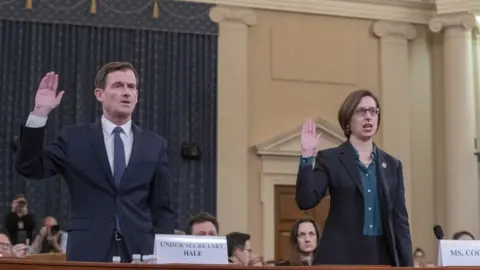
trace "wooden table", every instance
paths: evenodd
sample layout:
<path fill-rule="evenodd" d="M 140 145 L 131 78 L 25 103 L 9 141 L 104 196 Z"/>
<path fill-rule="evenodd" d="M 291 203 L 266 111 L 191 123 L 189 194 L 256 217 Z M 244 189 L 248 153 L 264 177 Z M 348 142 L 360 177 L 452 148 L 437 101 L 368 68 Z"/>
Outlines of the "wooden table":
<path fill-rule="evenodd" d="M 131 269 L 149 269 L 172 270 L 250 270 L 264 267 L 246 267 L 231 265 L 200 265 L 178 264 L 150 265 L 148 264 L 133 264 L 99 263 L 76 262 L 56 261 L 46 261 L 27 259 L 0 259 L 0 270 L 61 270 L 81 270 L 120 269 L 124 270 Z M 372 266 L 316 266 L 310 267 L 306 266 L 302 267 L 289 267 L 286 266 L 282 267 L 265 267 L 272 270 L 277 269 L 288 270 L 286 269 L 299 270 L 325 270 L 326 268 L 329 270 L 364 270 L 368 269 L 383 270 L 392 270 L 392 267 Z M 469 270 L 471 269 L 480 270 L 480 268 L 465 268 L 465 267 L 460 270 Z M 404 268 L 402 270 L 415 270 L 419 268 Z"/>

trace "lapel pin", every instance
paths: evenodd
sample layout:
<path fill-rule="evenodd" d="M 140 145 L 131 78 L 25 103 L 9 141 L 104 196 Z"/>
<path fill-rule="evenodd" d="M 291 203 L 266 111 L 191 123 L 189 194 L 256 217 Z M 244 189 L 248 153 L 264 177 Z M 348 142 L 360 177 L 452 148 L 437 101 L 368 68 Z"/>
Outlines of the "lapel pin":
<path fill-rule="evenodd" d="M 382 162 L 381 166 L 384 168 L 388 167 L 386 166 L 388 165 L 384 162 Z"/>

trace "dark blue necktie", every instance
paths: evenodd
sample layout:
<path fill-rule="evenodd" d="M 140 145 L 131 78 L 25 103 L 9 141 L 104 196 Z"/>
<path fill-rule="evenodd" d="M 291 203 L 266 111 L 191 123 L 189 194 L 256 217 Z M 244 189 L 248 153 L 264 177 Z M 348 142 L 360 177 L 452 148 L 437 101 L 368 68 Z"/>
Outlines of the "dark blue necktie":
<path fill-rule="evenodd" d="M 124 145 L 120 135 L 123 131 L 122 127 L 116 127 L 113 131 L 114 137 L 114 145 L 113 170 L 113 174 L 115 179 L 115 183 L 118 188 L 119 183 L 124 173 L 126 166 L 125 154 Z M 119 219 L 117 213 L 116 220 L 116 230 L 121 234 L 121 229 Z"/>
<path fill-rule="evenodd" d="M 118 186 L 124 173 L 126 166 L 125 154 L 124 145 L 120 135 L 123 131 L 124 130 L 120 127 L 116 127 L 113 131 L 114 137 L 114 147 L 113 168 L 113 173 L 115 180 L 115 184 Z"/>

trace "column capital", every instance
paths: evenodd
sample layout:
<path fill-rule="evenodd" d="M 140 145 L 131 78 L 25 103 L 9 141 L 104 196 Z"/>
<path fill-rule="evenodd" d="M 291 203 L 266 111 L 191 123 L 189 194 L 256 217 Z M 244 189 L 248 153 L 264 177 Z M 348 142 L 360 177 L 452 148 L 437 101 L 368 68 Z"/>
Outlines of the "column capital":
<path fill-rule="evenodd" d="M 245 24 L 249 26 L 255 25 L 257 22 L 257 17 L 255 13 L 252 9 L 220 5 L 214 7 L 210 10 L 209 15 L 211 20 L 217 23 L 228 20 L 231 21 L 237 21 Z"/>
<path fill-rule="evenodd" d="M 478 39 L 479 37 L 480 39 L 480 24 L 476 24 L 478 25 L 474 28 L 473 32 L 473 36 Z"/>
<path fill-rule="evenodd" d="M 472 30 L 477 24 L 476 19 L 474 14 L 470 13 L 454 13 L 456 14 L 451 14 L 439 15 L 432 18 L 429 23 L 429 27 L 432 32 L 437 33 L 443 29 L 449 27 L 462 27 L 467 30 Z"/>
<path fill-rule="evenodd" d="M 410 40 L 414 39 L 417 35 L 417 30 L 412 24 L 406 23 L 397 22 L 382 20 L 375 22 L 373 26 L 373 32 L 376 36 L 381 38 L 386 36 L 393 35 L 400 36 Z"/>

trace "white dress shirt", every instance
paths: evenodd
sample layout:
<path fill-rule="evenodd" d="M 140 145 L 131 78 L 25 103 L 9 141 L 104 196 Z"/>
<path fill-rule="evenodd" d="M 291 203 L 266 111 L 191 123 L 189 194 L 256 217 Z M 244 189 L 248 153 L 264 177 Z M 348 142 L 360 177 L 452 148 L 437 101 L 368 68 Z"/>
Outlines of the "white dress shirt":
<path fill-rule="evenodd" d="M 61 236 L 60 244 L 59 245 L 63 253 L 66 253 L 67 252 L 67 248 L 68 234 L 66 231 L 60 231 L 61 235 Z"/>
<path fill-rule="evenodd" d="M 110 166 L 113 174 L 113 168 L 114 146 L 114 136 L 113 131 L 116 125 L 102 116 L 101 122 L 106 150 Z M 123 142 L 125 153 L 126 164 L 128 164 L 131 154 L 133 144 L 133 140 L 132 121 L 130 120 L 120 127 L 124 130 L 120 135 Z M 41 117 L 30 114 L 28 118 L 25 126 L 31 128 L 36 128 L 45 127 L 48 117 Z"/>

